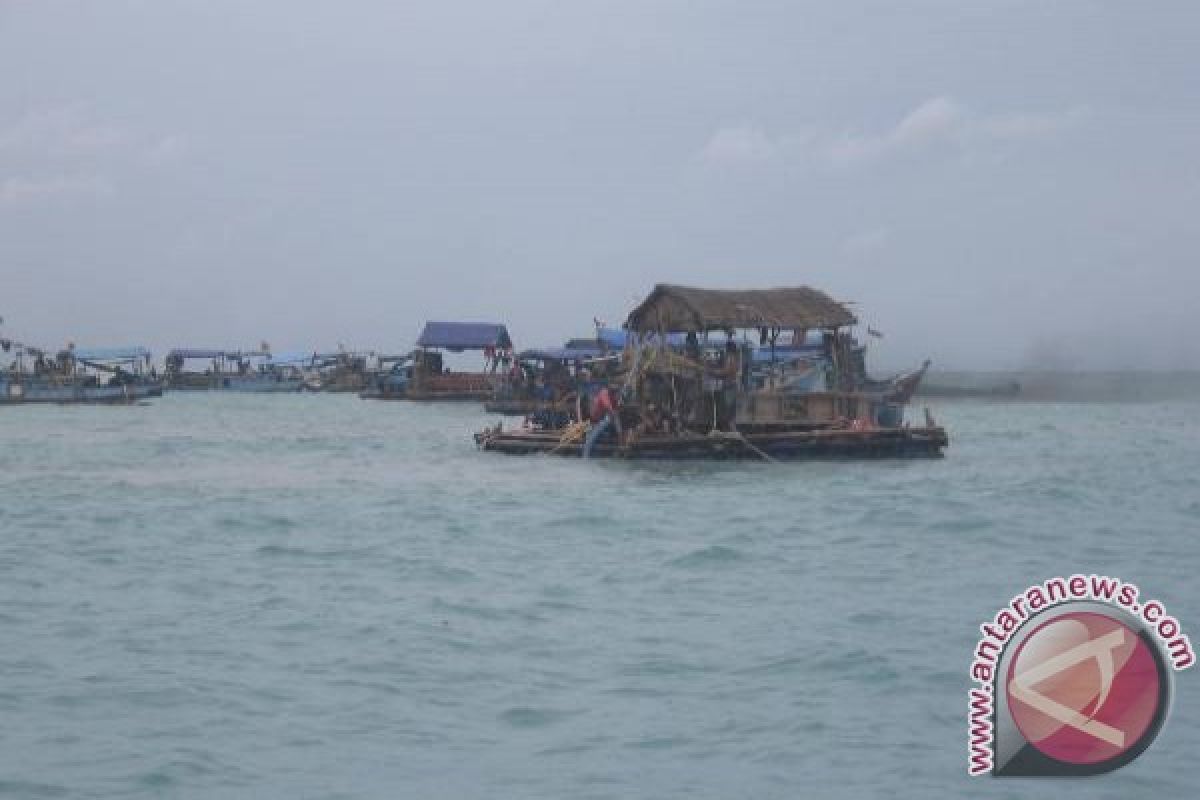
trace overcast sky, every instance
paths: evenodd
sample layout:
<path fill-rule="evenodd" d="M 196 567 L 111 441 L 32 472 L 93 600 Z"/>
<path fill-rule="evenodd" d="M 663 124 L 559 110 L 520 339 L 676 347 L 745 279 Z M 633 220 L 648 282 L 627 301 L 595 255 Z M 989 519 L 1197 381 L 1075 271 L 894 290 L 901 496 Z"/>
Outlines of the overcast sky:
<path fill-rule="evenodd" d="M 278 350 L 348 346 L 394 350 L 410 344 L 427 318 L 507 321 L 519 345 L 549 345 L 588 332 L 594 315 L 615 323 L 657 282 L 756 287 L 805 283 L 827 290 L 885 333 L 874 362 L 899 367 L 928 355 L 941 367 L 1200 367 L 1200 333 L 1193 328 L 1200 284 L 1200 5 L 1194 2 L 653 2 L 304 0 L 164 0 L 80 2 L 0 0 L 0 309 L 5 333 L 45 344 L 187 346 L 252 346 L 265 339 Z"/>

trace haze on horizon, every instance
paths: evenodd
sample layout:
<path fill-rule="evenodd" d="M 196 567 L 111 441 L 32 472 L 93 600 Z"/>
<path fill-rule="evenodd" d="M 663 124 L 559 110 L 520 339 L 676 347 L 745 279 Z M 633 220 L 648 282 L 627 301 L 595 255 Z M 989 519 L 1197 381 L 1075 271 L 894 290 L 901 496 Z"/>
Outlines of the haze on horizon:
<path fill-rule="evenodd" d="M 656 282 L 757 287 L 808 283 L 854 304 L 862 319 L 885 333 L 872 361 L 901 368 L 928 356 L 943 368 L 1200 368 L 1193 316 L 1200 289 L 1200 158 L 1200 7 L 1194 3 L 892 2 L 466 2 L 143 0 L 0 2 L 0 312 L 3 333 L 54 347 L 70 340 L 86 345 L 250 346 L 267 339 L 276 349 L 378 348 L 395 351 L 412 343 L 425 319 L 505 320 L 519 346 L 548 345 L 588 333 L 594 316 L 615 324 Z"/>

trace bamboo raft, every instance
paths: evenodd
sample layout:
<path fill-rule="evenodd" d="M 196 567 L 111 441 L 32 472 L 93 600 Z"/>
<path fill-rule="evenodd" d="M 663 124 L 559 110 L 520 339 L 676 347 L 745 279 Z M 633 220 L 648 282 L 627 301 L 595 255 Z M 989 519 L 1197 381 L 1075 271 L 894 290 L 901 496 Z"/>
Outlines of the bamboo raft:
<path fill-rule="evenodd" d="M 772 460 L 894 458 L 940 457 L 948 442 L 946 431 L 940 426 L 894 428 L 798 430 L 748 433 L 730 432 L 684 435 L 649 435 L 632 438 L 620 445 L 610 441 L 596 442 L 591 453 L 592 457 L 638 459 Z M 509 430 L 490 429 L 475 434 L 478 449 L 514 455 L 539 454 L 578 457 L 583 455 L 584 444 L 581 437 L 572 437 L 565 431 Z"/>

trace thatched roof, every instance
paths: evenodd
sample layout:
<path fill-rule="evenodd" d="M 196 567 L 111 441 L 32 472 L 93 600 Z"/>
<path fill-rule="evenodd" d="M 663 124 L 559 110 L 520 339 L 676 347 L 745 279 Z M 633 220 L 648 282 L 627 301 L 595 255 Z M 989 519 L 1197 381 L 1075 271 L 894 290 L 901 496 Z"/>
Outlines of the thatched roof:
<path fill-rule="evenodd" d="M 821 291 L 807 287 L 800 287 L 746 290 L 718 290 L 659 284 L 642 303 L 631 312 L 625 324 L 626 329 L 642 332 L 657 331 L 674 332 L 766 327 L 771 328 L 835 328 L 854 324 L 857 320 L 851 311 Z"/>

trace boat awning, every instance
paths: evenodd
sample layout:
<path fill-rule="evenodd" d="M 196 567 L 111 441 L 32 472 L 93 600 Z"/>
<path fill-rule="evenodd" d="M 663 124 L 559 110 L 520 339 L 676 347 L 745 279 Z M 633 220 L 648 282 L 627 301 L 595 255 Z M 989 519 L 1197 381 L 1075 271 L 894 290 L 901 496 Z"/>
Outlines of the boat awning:
<path fill-rule="evenodd" d="M 445 322 L 431 321 L 426 323 L 417 343 L 418 347 L 441 348 L 457 352 L 468 350 L 479 350 L 489 347 L 507 349 L 513 346 L 505 325 L 493 323 Z"/>
<path fill-rule="evenodd" d="M 785 329 L 789 328 L 824 329 L 837 328 L 854 324 L 857 320 L 850 310 L 821 291 L 806 286 L 749 290 L 706 289 L 659 283 L 645 300 L 630 313 L 625 324 L 627 330 L 638 332 L 664 331 L 675 332 L 754 328 Z"/>
<path fill-rule="evenodd" d="M 81 361 L 106 362 L 130 362 L 151 358 L 151 353 L 147 348 L 136 346 L 134 347 L 100 348 L 77 348 L 71 351 L 74 358 Z"/>

